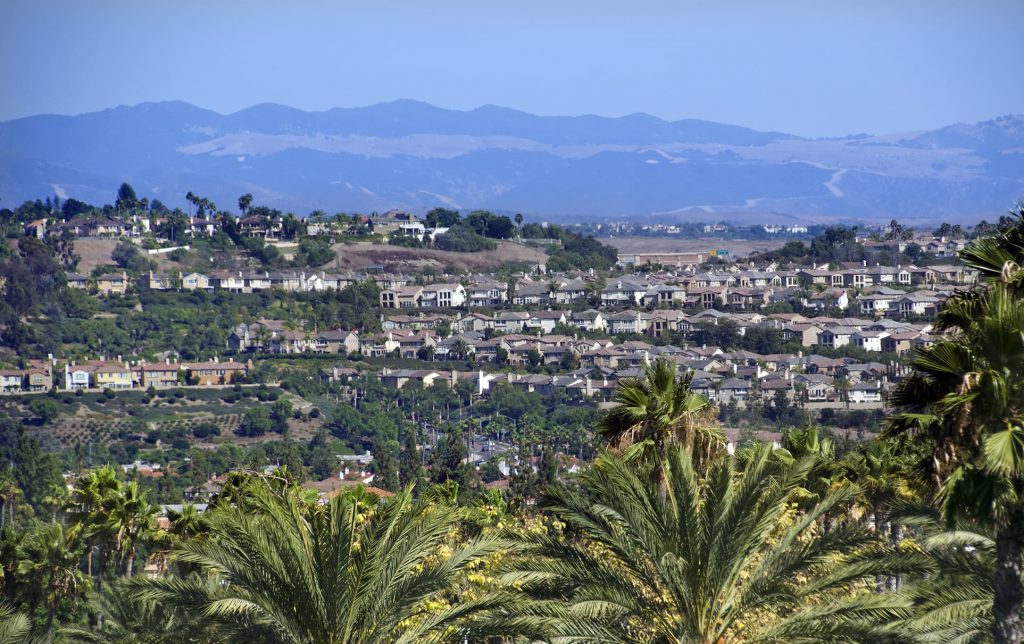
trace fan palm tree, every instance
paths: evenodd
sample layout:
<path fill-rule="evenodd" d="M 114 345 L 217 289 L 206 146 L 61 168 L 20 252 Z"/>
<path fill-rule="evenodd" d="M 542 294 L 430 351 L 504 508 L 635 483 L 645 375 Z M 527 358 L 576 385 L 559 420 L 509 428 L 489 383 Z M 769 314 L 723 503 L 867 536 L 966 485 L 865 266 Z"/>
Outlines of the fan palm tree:
<path fill-rule="evenodd" d="M 115 470 L 110 466 L 104 466 L 89 471 L 77 480 L 69 496 L 67 508 L 71 534 L 84 541 L 88 576 L 93 576 L 93 548 L 99 545 L 101 573 L 103 564 L 103 547 L 111 537 L 109 530 L 109 516 L 121 492 L 121 483 L 117 478 Z"/>
<path fill-rule="evenodd" d="M 547 600 L 536 613 L 557 613 L 551 600 L 565 601 L 560 620 L 553 623 L 556 635 L 571 641 L 702 643 L 737 641 L 865 641 L 881 633 L 881 619 L 906 614 L 907 601 L 868 592 L 848 594 L 879 570 L 877 555 L 885 550 L 882 540 L 854 523 L 822 533 L 813 526 L 822 515 L 853 497 L 853 486 L 836 489 L 807 512 L 794 514 L 792 501 L 806 483 L 814 459 L 799 459 L 780 469 L 779 462 L 786 457 L 766 444 L 752 448 L 741 472 L 735 459 L 720 455 L 711 462 L 706 477 L 698 473 L 692 453 L 675 445 L 666 451 L 664 496 L 654 483 L 619 457 L 604 455 L 580 479 L 583 493 L 563 489 L 552 492 L 547 503 L 556 517 L 581 538 L 563 539 L 544 534 L 528 536 L 530 548 L 504 580 L 520 584 L 533 596 Z"/>
<path fill-rule="evenodd" d="M 23 555 L 18 565 L 18 574 L 27 578 L 32 589 L 32 595 L 43 600 L 47 609 L 47 631 L 52 632 L 55 615 L 63 602 L 67 599 L 75 599 L 89 587 L 89 581 L 80 571 L 81 546 L 66 533 L 60 524 L 44 524 L 26 537 Z"/>
<path fill-rule="evenodd" d="M 28 636 L 31 626 L 29 620 L 25 615 L 15 612 L 11 606 L 5 603 L 0 603 L 0 644 L 23 644 Z"/>
<path fill-rule="evenodd" d="M 993 637 L 997 643 L 1020 642 L 1024 636 L 1021 556 L 1024 552 L 1024 287 L 1024 209 L 1015 224 L 991 238 L 981 238 L 961 254 L 967 264 L 977 268 L 987 283 L 986 288 L 954 294 L 936 320 L 936 329 L 945 336 L 931 346 L 920 349 L 910 361 L 916 372 L 897 386 L 889 398 L 895 412 L 889 423 L 889 434 L 927 435 L 935 448 L 928 466 L 940 488 L 946 518 L 968 517 L 979 521 L 992 521 L 996 527 L 996 557 Z"/>
<path fill-rule="evenodd" d="M 123 490 L 107 517 L 107 529 L 112 536 L 112 542 L 115 550 L 125 561 L 124 576 L 129 578 L 133 575 L 135 555 L 139 543 L 153 536 L 156 531 L 155 525 L 158 508 L 149 503 L 146 493 L 138 487 L 138 482 L 132 481 L 123 486 Z"/>
<path fill-rule="evenodd" d="M 14 527 L 14 511 L 16 507 L 18 498 L 22 495 L 22 491 L 18 486 L 10 467 L 0 477 L 0 529 L 9 524 Z"/>
<path fill-rule="evenodd" d="M 611 399 L 615 406 L 603 417 L 598 427 L 597 435 L 612 448 L 625 447 L 626 460 L 638 460 L 648 467 L 657 480 L 663 477 L 662 465 L 669 445 L 679 444 L 694 452 L 699 462 L 707 459 L 725 444 L 721 432 L 711 426 L 715 408 L 707 399 L 691 390 L 692 372 L 679 376 L 673 363 L 660 359 L 645 367 L 643 377 L 621 379 Z"/>
<path fill-rule="evenodd" d="M 197 566 L 206 573 L 203 577 L 135 579 L 141 598 L 205 616 L 223 633 L 258 641 L 331 644 L 434 641 L 464 637 L 456 628 L 462 619 L 507 604 L 509 598 L 498 594 L 432 611 L 426 601 L 441 599 L 460 574 L 489 554 L 508 550 L 510 544 L 495 538 L 479 538 L 443 557 L 438 552 L 460 520 L 460 510 L 448 503 L 414 502 L 410 490 L 368 506 L 360 495 L 342 494 L 323 504 L 302 502 L 295 494 L 279 494 L 255 482 L 249 489 L 246 508 L 224 506 L 206 514 L 209 538 L 184 542 L 173 554 L 179 561 Z"/>

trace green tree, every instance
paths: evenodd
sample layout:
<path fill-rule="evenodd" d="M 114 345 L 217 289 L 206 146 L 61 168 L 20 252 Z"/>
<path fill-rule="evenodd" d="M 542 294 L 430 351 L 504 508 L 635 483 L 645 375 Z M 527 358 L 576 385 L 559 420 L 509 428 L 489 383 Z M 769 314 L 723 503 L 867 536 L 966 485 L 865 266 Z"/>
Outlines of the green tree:
<path fill-rule="evenodd" d="M 18 574 L 28 579 L 34 597 L 41 598 L 47 610 L 46 630 L 52 634 L 54 627 L 54 619 L 63 602 L 76 598 L 89 587 L 89 582 L 79 570 L 79 564 L 82 552 L 81 545 L 66 532 L 60 524 L 43 524 L 27 536 L 25 547 L 25 555 L 18 565 Z"/>
<path fill-rule="evenodd" d="M 238 429 L 237 433 L 242 436 L 261 436 L 273 430 L 275 426 L 270 414 L 265 406 L 259 405 L 246 410 Z"/>
<path fill-rule="evenodd" d="M 102 615 L 102 621 L 85 628 L 75 626 L 63 628 L 62 635 L 71 641 L 95 644 L 114 642 L 121 644 L 172 644 L 182 642 L 211 642 L 217 640 L 203 632 L 201 616 L 181 610 L 172 609 L 150 600 L 140 599 L 132 586 L 121 581 L 110 586 L 104 594 L 95 597 L 94 604 L 98 614 Z"/>
<path fill-rule="evenodd" d="M 702 476 L 690 452 L 675 445 L 666 451 L 663 487 L 641 474 L 628 461 L 605 455 L 580 477 L 582 493 L 560 488 L 547 500 L 552 513 L 581 538 L 559 539 L 544 535 L 528 535 L 529 552 L 505 580 L 522 584 L 531 594 L 563 600 L 563 620 L 554 624 L 557 636 L 588 641 L 715 642 L 742 641 L 872 641 L 902 605 L 888 597 L 856 591 L 871 574 L 881 572 L 880 555 L 885 551 L 880 539 L 858 525 L 843 525 L 823 534 L 814 525 L 823 515 L 849 500 L 855 492 L 851 485 L 834 491 L 809 510 L 793 517 L 792 506 L 814 464 L 810 458 L 779 466 L 784 457 L 767 445 L 756 446 L 741 470 L 734 458 L 718 456 Z"/>
<path fill-rule="evenodd" d="M 239 211 L 244 217 L 248 212 L 253 202 L 253 195 L 248 193 L 239 197 L 238 202 Z"/>
<path fill-rule="evenodd" d="M 660 359 L 651 365 L 645 366 L 643 377 L 620 379 L 612 398 L 613 407 L 598 424 L 597 437 L 613 448 L 624 447 L 626 460 L 639 461 L 657 480 L 663 477 L 663 465 L 668 447 L 675 443 L 692 450 L 698 460 L 708 460 L 723 444 L 722 433 L 711 425 L 715 410 L 707 399 L 691 390 L 692 372 L 679 376 L 673 363 Z"/>
<path fill-rule="evenodd" d="M 30 410 L 39 420 L 41 424 L 47 424 L 57 416 L 58 412 L 57 404 L 52 400 L 47 398 L 37 397 L 32 400 L 29 405 Z"/>
<path fill-rule="evenodd" d="M 210 539 L 183 543 L 174 553 L 175 559 L 199 566 L 205 574 L 182 579 L 171 577 L 135 580 L 143 599 L 205 616 L 224 634 L 255 641 L 348 644 L 379 642 L 420 642 L 452 637 L 463 619 L 508 605 L 509 597 L 498 593 L 433 611 L 425 611 L 423 603 L 452 589 L 458 577 L 486 556 L 509 548 L 509 544 L 490 536 L 477 539 L 440 558 L 437 553 L 461 518 L 459 509 L 443 502 L 415 502 L 407 491 L 381 502 L 357 489 L 334 497 L 328 504 L 304 503 L 291 494 L 280 494 L 254 482 L 246 489 L 246 508 L 223 506 L 208 515 Z"/>
<path fill-rule="evenodd" d="M 406 427 L 403 433 L 401 453 L 399 455 L 398 475 L 402 486 L 419 485 L 424 478 L 424 474 L 417 438 L 415 427 Z"/>
<path fill-rule="evenodd" d="M 112 537 L 113 550 L 124 560 L 124 577 L 132 577 L 134 570 L 134 561 L 138 545 L 154 535 L 156 531 L 156 519 L 158 508 L 149 503 L 146 492 L 140 489 L 137 482 L 132 481 L 124 485 L 107 517 L 108 530 Z"/>
<path fill-rule="evenodd" d="M 397 491 L 401 487 L 399 470 L 398 453 L 399 447 L 397 441 L 386 439 L 382 437 L 378 437 L 373 446 L 373 456 L 372 469 L 375 475 L 374 482 L 377 486 L 390 491 Z"/>
<path fill-rule="evenodd" d="M 967 265 L 978 270 L 985 282 L 985 288 L 952 295 L 936 319 L 935 330 L 942 335 L 933 345 L 919 349 L 910 361 L 915 373 L 898 384 L 889 398 L 895 410 L 888 428 L 890 434 L 926 435 L 935 450 L 928 463 L 940 488 L 940 499 L 947 520 L 966 518 L 995 526 L 996 556 L 993 640 L 1000 644 L 1021 641 L 1024 631 L 1021 614 L 1024 601 L 1021 560 L 1024 555 L 1024 269 L 1024 207 L 1013 221 L 994 236 L 978 238 L 960 255 Z"/>
<path fill-rule="evenodd" d="M 15 612 L 11 606 L 5 603 L 0 603 L 0 644 L 23 644 L 27 641 L 31 628 L 31 624 L 29 620 L 25 615 Z"/>
<path fill-rule="evenodd" d="M 337 472 L 338 468 L 338 462 L 328 445 L 328 434 L 326 430 L 321 427 L 310 441 L 309 448 L 309 470 L 315 480 L 324 480 Z"/>

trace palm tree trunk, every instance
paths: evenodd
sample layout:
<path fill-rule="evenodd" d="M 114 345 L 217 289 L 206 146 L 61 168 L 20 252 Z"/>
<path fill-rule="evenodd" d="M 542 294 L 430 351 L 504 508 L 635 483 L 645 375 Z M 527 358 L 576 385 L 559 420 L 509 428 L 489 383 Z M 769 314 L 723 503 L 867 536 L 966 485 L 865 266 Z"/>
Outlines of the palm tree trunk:
<path fill-rule="evenodd" d="M 1002 526 L 997 536 L 996 545 L 997 558 L 994 585 L 995 589 L 993 639 L 996 644 L 1020 644 L 1024 632 L 1022 628 L 1021 611 L 1024 600 L 1022 589 L 1022 571 L 1021 558 L 1024 551 L 1024 534 L 1021 529 L 1023 521 L 1011 519 Z M 1018 511 L 1015 518 L 1020 520 L 1022 512 Z"/>
<path fill-rule="evenodd" d="M 130 579 L 133 575 L 133 567 L 135 555 L 135 549 L 133 544 L 128 551 L 125 576 Z"/>
<path fill-rule="evenodd" d="M 896 548 L 903 539 L 903 530 L 902 525 L 894 521 L 890 521 L 890 542 L 893 548 Z M 889 576 L 887 580 L 887 589 L 890 591 L 898 591 L 902 586 L 902 577 L 898 575 Z"/>

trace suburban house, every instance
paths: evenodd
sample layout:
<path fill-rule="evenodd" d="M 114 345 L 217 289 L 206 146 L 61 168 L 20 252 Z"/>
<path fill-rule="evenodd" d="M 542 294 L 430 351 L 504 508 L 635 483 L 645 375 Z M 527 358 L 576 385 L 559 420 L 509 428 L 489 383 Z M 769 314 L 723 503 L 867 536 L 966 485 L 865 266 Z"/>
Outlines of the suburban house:
<path fill-rule="evenodd" d="M 239 378 L 246 377 L 250 365 L 233 361 L 221 361 L 215 359 L 211 362 L 206 362 L 186 364 L 184 366 L 188 374 L 189 380 L 203 386 L 229 384 Z"/>
<path fill-rule="evenodd" d="M 97 293 L 104 295 L 121 294 L 126 293 L 128 286 L 128 279 L 126 273 L 117 273 L 105 274 L 96 278 Z"/>
<path fill-rule="evenodd" d="M 176 363 L 170 363 L 169 361 L 164 363 L 144 363 L 139 366 L 140 380 L 139 378 L 140 386 L 147 387 L 152 386 L 155 388 L 173 387 L 179 384 L 178 377 L 182 370 L 180 365 Z"/>

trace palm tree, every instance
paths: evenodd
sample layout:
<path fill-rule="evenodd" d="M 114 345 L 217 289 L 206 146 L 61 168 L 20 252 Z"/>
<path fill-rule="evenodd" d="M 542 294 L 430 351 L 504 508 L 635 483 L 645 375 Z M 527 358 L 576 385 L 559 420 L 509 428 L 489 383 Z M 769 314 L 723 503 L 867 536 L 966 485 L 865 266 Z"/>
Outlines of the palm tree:
<path fill-rule="evenodd" d="M 0 603 L 0 644 L 23 644 L 25 641 L 30 631 L 30 623 L 28 619 L 25 615 L 15 612 L 13 608 L 9 605 L 4 603 Z"/>
<path fill-rule="evenodd" d="M 253 195 L 248 193 L 239 197 L 238 201 L 238 205 L 241 216 L 245 217 L 247 213 L 252 204 L 253 200 Z"/>
<path fill-rule="evenodd" d="M 294 494 L 276 492 L 255 481 L 248 489 L 246 508 L 223 506 L 206 514 L 209 538 L 184 542 L 173 554 L 178 561 L 200 567 L 206 575 L 187 578 L 134 579 L 143 599 L 205 615 L 225 634 L 244 636 L 256 641 L 346 644 L 350 643 L 409 642 L 463 638 L 455 628 L 465 618 L 507 605 L 509 597 L 498 594 L 432 611 L 425 602 L 442 598 L 459 576 L 489 554 L 509 550 L 510 543 L 483 536 L 441 557 L 438 553 L 461 518 L 460 510 L 448 503 L 413 502 L 410 489 L 379 503 L 367 504 L 365 495 L 341 494 L 324 504 L 303 502 Z"/>
<path fill-rule="evenodd" d="M 993 582 L 996 565 L 996 540 L 987 527 L 968 523 L 961 523 L 948 530 L 942 530 L 937 517 L 925 516 L 908 516 L 905 521 L 931 533 L 922 540 L 920 551 L 915 552 L 916 566 L 924 574 L 918 579 L 910 581 L 901 592 L 913 605 L 913 617 L 900 627 L 917 641 L 941 643 L 952 642 L 989 642 L 994 628 L 993 605 L 995 592 Z"/>
<path fill-rule="evenodd" d="M 88 587 L 89 581 L 79 570 L 82 547 L 63 528 L 60 524 L 44 524 L 26 538 L 23 557 L 18 566 L 18 574 L 29 579 L 34 595 L 43 599 L 47 609 L 47 631 L 52 632 L 54 618 L 62 602 L 67 599 L 74 599 Z"/>
<path fill-rule="evenodd" d="M 625 447 L 626 460 L 638 460 L 648 467 L 655 478 L 660 479 L 663 475 L 662 467 L 669 444 L 678 444 L 692 450 L 700 462 L 707 459 L 725 443 L 721 432 L 710 425 L 715 413 L 713 405 L 704 397 L 691 391 L 692 372 L 678 377 L 675 365 L 661 358 L 644 368 L 644 377 L 625 378 L 620 381 L 612 398 L 615 405 L 602 419 L 596 434 L 612 448 Z"/>
<path fill-rule="evenodd" d="M 997 643 L 1020 642 L 1024 633 L 1021 611 L 1024 604 L 1021 558 L 1024 553 L 1024 270 L 1024 208 L 1015 223 L 993 237 L 978 239 L 961 254 L 966 263 L 980 271 L 987 288 L 957 293 L 948 299 L 934 326 L 945 335 L 933 345 L 919 350 L 910 362 L 916 372 L 898 385 L 889 397 L 895 412 L 889 423 L 889 434 L 927 435 L 935 449 L 928 466 L 940 488 L 946 518 L 966 517 L 979 521 L 992 521 L 996 527 L 996 558 L 993 638 Z"/>
<path fill-rule="evenodd" d="M 122 556 L 125 561 L 124 577 L 132 577 L 135 556 L 138 543 L 154 536 L 156 517 L 159 508 L 149 503 L 146 493 L 138 487 L 138 482 L 132 481 L 125 485 L 122 492 L 107 517 L 107 529 L 111 535 L 115 551 Z"/>
<path fill-rule="evenodd" d="M 117 642 L 121 644 L 178 644 L 184 642 L 211 642 L 219 640 L 204 635 L 200 617 L 162 606 L 155 602 L 139 598 L 133 589 L 124 582 L 116 582 L 108 587 L 107 592 L 95 597 L 96 611 L 104 616 L 101 623 L 91 625 L 87 628 L 73 627 L 61 629 L 61 635 L 73 642 L 104 644 L 108 642 Z"/>
<path fill-rule="evenodd" d="M 857 524 L 842 525 L 825 534 L 815 529 L 814 522 L 856 494 L 852 485 L 836 489 L 808 511 L 794 515 L 792 501 L 806 483 L 814 459 L 791 460 L 784 468 L 785 453 L 763 444 L 753 447 L 742 471 L 734 458 L 720 455 L 711 462 L 706 476 L 699 473 L 692 453 L 675 445 L 666 450 L 665 492 L 619 457 L 604 455 L 580 479 L 583 493 L 562 489 L 550 492 L 548 507 L 576 538 L 560 538 L 545 534 L 530 535 L 527 554 L 503 579 L 520 585 L 533 596 L 548 599 L 533 613 L 560 615 L 553 625 L 556 636 L 578 641 L 694 643 L 741 641 L 867 641 L 880 631 L 883 619 L 906 613 L 906 605 L 868 591 L 856 593 L 867 577 L 879 571 L 884 542 Z"/>
<path fill-rule="evenodd" d="M 0 477 L 0 529 L 9 524 L 14 527 L 14 511 L 16 507 L 18 498 L 22 495 L 22 491 L 18 486 L 9 467 Z"/>
<path fill-rule="evenodd" d="M 117 478 L 115 470 L 110 466 L 104 466 L 89 471 L 77 480 L 70 494 L 67 507 L 70 524 L 70 530 L 74 536 L 84 541 L 87 573 L 91 577 L 93 573 L 93 548 L 99 545 L 100 563 L 100 574 L 105 563 L 103 556 L 103 547 L 111 539 L 108 518 L 121 493 L 121 483 Z"/>

